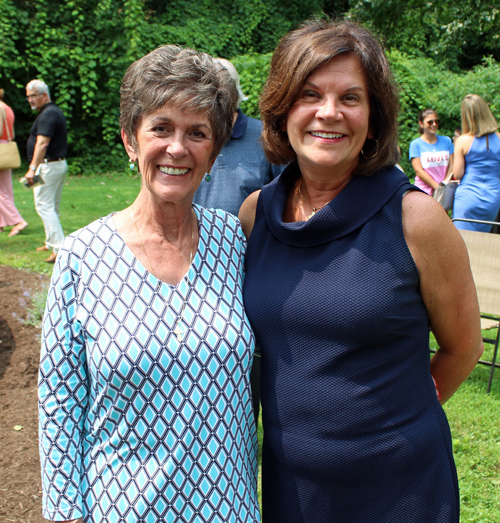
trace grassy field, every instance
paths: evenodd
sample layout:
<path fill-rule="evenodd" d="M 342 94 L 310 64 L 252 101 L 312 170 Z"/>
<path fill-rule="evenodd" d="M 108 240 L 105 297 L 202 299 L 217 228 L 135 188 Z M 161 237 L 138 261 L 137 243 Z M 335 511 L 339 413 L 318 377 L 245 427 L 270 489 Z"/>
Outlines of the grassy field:
<path fill-rule="evenodd" d="M 135 200 L 140 188 L 140 180 L 138 176 L 130 176 L 128 167 L 124 166 L 124 173 L 118 173 L 67 177 L 62 196 L 60 214 L 62 227 L 66 235 L 88 224 L 96 219 L 112 212 L 122 210 Z M 35 248 L 44 244 L 45 235 L 42 222 L 34 208 L 32 190 L 15 181 L 27 171 L 20 169 L 14 173 L 14 192 L 16 205 L 23 218 L 30 223 L 28 227 L 17 236 L 8 238 L 9 229 L 0 235 L 0 264 L 8 265 L 42 273 L 50 274 L 53 266 L 42 261 L 47 258 L 48 252 L 36 252 Z"/>
<path fill-rule="evenodd" d="M 500 370 L 497 368 L 491 394 L 485 394 L 490 367 L 478 365 L 463 386 L 445 406 L 452 432 L 454 453 L 458 471 L 462 504 L 462 523 L 489 523 L 500 522 L 500 389 Z M 135 199 L 140 187 L 139 177 L 130 177 L 125 166 L 123 172 L 68 178 L 63 193 L 61 207 L 61 221 L 66 235 L 100 217 L 124 208 Z M 42 262 L 48 254 L 35 252 L 35 247 L 42 245 L 44 240 L 43 226 L 34 209 L 32 191 L 24 188 L 21 184 L 14 182 L 16 204 L 22 215 L 29 223 L 29 227 L 19 235 L 9 239 L 6 233 L 0 234 L 0 263 L 43 273 L 50 274 L 53 266 Z M 486 358 L 491 357 L 491 347 L 487 347 Z M 16 174 L 22 176 L 25 171 L 19 170 Z M 262 429 L 260 425 L 259 434 L 262 438 Z M 432 337 L 431 346 L 436 346 Z"/>
<path fill-rule="evenodd" d="M 483 365 L 477 365 L 473 372 L 459 390 L 444 406 L 451 427 L 454 453 L 460 485 L 461 507 L 461 523 L 493 523 L 500 522 L 500 426 L 499 422 L 500 410 L 500 369 L 496 369 L 491 393 L 486 395 L 486 391 L 490 368 Z M 491 359 L 492 346 L 487 344 L 483 359 Z M 490 337 L 496 336 L 496 329 L 482 332 Z"/>

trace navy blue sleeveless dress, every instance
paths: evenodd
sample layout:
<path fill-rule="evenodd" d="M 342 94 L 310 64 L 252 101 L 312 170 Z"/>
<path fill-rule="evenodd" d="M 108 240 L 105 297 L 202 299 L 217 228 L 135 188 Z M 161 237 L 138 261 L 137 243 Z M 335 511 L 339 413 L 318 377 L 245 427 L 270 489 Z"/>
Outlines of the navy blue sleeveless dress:
<path fill-rule="evenodd" d="M 283 223 L 282 218 L 287 194 L 300 174 L 297 164 L 290 165 L 276 181 L 263 188 L 258 201 L 255 225 L 247 247 L 244 304 L 262 351 L 261 385 L 264 431 L 263 464 L 263 519 L 269 523 L 450 523 L 459 521 L 459 494 L 448 423 L 437 398 L 430 373 L 428 316 L 419 291 L 419 274 L 404 238 L 402 223 L 402 196 L 414 188 L 397 168 L 384 169 L 370 177 L 353 178 L 339 195 L 307 222 Z"/>

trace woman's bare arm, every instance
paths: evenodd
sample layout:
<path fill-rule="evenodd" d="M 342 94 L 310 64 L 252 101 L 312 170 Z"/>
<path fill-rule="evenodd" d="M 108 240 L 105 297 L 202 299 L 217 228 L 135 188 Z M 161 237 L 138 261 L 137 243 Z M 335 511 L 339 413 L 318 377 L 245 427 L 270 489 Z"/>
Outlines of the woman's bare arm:
<path fill-rule="evenodd" d="M 247 239 L 249 238 L 254 226 L 257 205 L 260 189 L 248 196 L 241 206 L 239 213 L 239 219 L 241 223 L 243 231 Z"/>
<path fill-rule="evenodd" d="M 464 174 L 465 170 L 465 157 L 469 150 L 472 143 L 474 139 L 474 136 L 468 135 L 462 135 L 456 139 L 455 149 L 453 170 L 455 179 L 461 180 Z"/>
<path fill-rule="evenodd" d="M 454 172 L 454 154 L 451 154 L 449 158 L 449 162 L 446 175 L 444 180 L 446 181 L 450 180 L 452 175 Z"/>
<path fill-rule="evenodd" d="M 406 240 L 420 274 L 420 288 L 423 300 L 429 315 L 430 325 L 440 348 L 431 360 L 431 373 L 437 384 L 442 397 L 441 404 L 448 400 L 472 371 L 483 351 L 478 300 L 470 267 L 467 250 L 460 234 L 440 205 L 429 196 L 416 191 L 410 191 L 403 199 L 403 227 Z"/>

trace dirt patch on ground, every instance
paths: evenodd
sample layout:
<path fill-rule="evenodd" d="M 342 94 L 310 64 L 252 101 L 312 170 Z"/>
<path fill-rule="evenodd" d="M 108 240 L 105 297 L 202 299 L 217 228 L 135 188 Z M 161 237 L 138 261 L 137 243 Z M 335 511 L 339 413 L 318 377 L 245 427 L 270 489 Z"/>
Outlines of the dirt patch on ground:
<path fill-rule="evenodd" d="M 41 481 L 38 452 L 37 397 L 37 377 L 40 347 L 40 338 L 41 330 L 22 322 L 27 316 L 26 306 L 30 304 L 29 295 L 41 287 L 48 277 L 8 267 L 0 266 L 0 523 L 42 523 L 46 522 L 41 513 Z"/>

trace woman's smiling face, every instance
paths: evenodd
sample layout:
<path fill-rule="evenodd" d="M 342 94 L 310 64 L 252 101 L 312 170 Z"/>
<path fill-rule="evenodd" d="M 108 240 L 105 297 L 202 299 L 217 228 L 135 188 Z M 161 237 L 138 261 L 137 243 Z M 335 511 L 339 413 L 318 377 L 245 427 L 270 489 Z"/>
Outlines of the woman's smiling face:
<path fill-rule="evenodd" d="M 439 126 L 439 121 L 436 114 L 434 113 L 429 113 L 424 117 L 423 122 L 419 122 L 426 133 L 430 134 L 436 134 L 437 131 Z"/>
<path fill-rule="evenodd" d="M 302 172 L 308 172 L 328 177 L 334 173 L 340 175 L 350 173 L 358 165 L 360 152 L 367 138 L 371 137 L 369 122 L 370 111 L 368 90 L 365 77 L 359 60 L 355 54 L 348 53 L 337 56 L 319 68 L 309 76 L 289 112 L 283 127 L 287 133 L 291 145 L 297 155 L 297 159 Z"/>
<path fill-rule="evenodd" d="M 188 112 L 176 106 L 166 105 L 156 111 L 143 117 L 136 133 L 137 148 L 134 150 L 125 134 L 122 134 L 127 151 L 133 160 L 137 159 L 145 187 L 161 200 L 171 202 L 191 201 L 205 174 L 212 166 L 215 159 L 211 159 L 214 143 L 212 128 L 206 113 Z"/>

